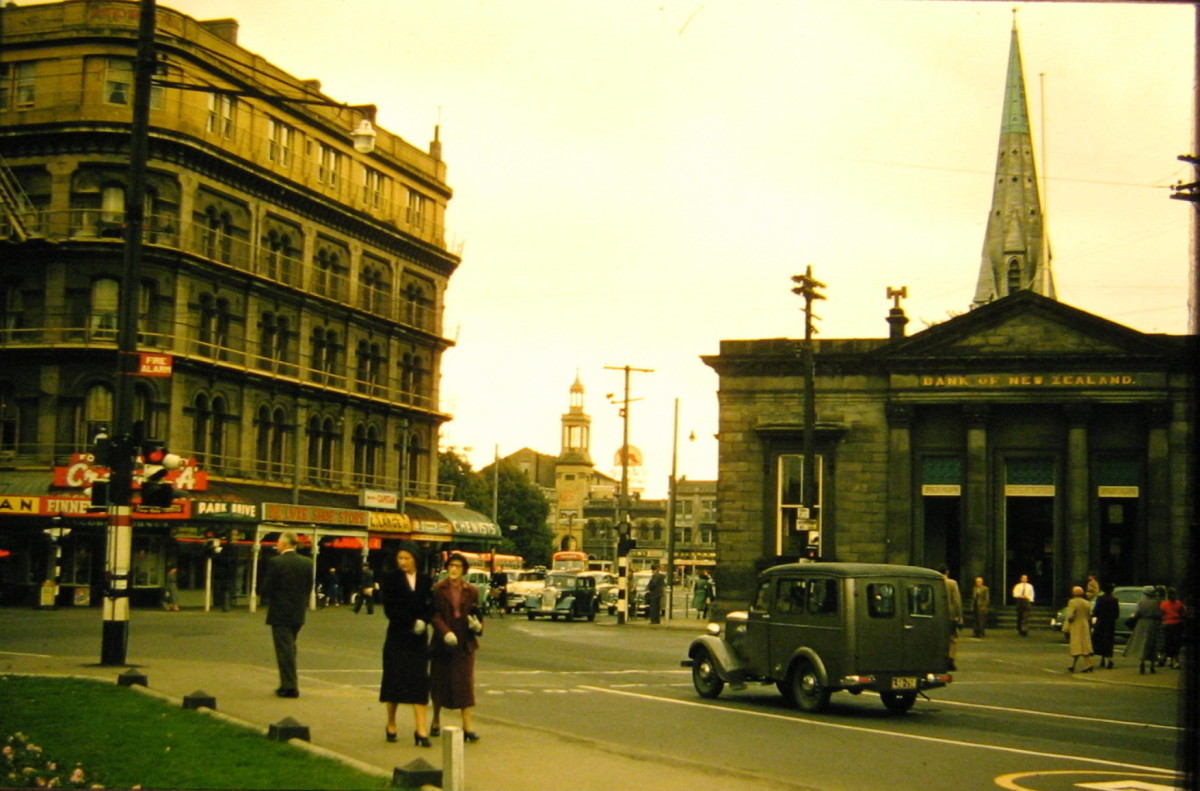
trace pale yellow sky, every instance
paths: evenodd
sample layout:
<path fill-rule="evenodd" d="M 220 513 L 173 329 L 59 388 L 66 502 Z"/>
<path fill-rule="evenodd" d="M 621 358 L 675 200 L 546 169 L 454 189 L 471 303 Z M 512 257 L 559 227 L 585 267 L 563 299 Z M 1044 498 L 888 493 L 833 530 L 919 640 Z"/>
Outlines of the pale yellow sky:
<path fill-rule="evenodd" d="M 320 79 L 327 94 L 343 102 L 378 104 L 380 125 L 419 146 L 426 145 L 438 120 L 453 190 L 447 226 L 465 238 L 464 258 L 447 294 L 447 332 L 459 341 L 443 358 L 442 406 L 456 417 L 444 429 L 443 444 L 469 448 L 476 468 L 525 446 L 557 454 L 569 387 L 579 370 L 593 422 L 593 458 L 607 470 L 621 441 L 621 421 L 604 394 L 621 392 L 622 374 L 604 366 L 652 368 L 633 377 L 630 441 L 646 454 L 647 495 L 662 496 L 670 470 L 673 403 L 680 398 L 679 474 L 698 480 L 716 475 L 717 377 L 698 357 L 717 352 L 720 339 L 800 336 L 802 320 L 789 278 L 809 265 L 828 288 L 819 309 L 821 338 L 886 336 L 887 287 L 907 285 L 910 332 L 965 310 L 974 294 L 996 153 L 1013 6 L 1005 3 L 916 0 L 438 0 L 158 0 L 195 18 L 237 17 L 241 44 L 299 77 Z M 1191 151 L 1193 10 L 1184 4 L 1016 3 L 1039 168 L 1045 134 L 1048 222 L 1060 300 L 1143 331 L 1186 332 L 1190 204 L 1170 199 L 1169 186 L 1192 175 L 1176 157 Z"/>

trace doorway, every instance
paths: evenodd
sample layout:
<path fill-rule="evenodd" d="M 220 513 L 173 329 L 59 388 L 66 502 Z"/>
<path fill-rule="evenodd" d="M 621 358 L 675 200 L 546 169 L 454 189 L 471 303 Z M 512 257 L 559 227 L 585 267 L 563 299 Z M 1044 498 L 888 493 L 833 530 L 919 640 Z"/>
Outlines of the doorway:
<path fill-rule="evenodd" d="M 923 564 L 931 568 L 937 568 L 944 563 L 948 568 L 951 578 L 959 580 L 961 561 L 961 497 L 953 496 L 923 496 Z"/>
<path fill-rule="evenodd" d="M 1099 498 L 1100 520 L 1100 579 L 1102 583 L 1120 585 L 1136 585 L 1134 560 L 1139 499 L 1135 498 Z"/>
<path fill-rule="evenodd" d="M 1027 574 L 1034 587 L 1035 602 L 1056 601 L 1059 597 L 1054 578 L 1054 497 L 1007 496 L 1005 500 L 1005 545 L 1006 549 L 1005 590 L 1006 599 L 1010 599 L 1011 587 L 1022 574 Z"/>

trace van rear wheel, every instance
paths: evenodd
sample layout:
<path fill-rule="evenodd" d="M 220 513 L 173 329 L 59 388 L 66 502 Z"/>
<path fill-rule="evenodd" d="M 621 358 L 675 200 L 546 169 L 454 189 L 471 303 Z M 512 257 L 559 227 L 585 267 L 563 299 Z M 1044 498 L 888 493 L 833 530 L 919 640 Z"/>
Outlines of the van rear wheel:
<path fill-rule="evenodd" d="M 810 662 L 802 662 L 794 668 L 792 675 L 792 698 L 800 709 L 806 712 L 815 713 L 822 711 L 826 708 L 832 691 L 822 684 L 818 672 Z"/>
<path fill-rule="evenodd" d="M 907 713 L 913 706 L 917 698 L 917 693 L 913 692 L 882 691 L 880 696 L 886 708 L 893 713 Z"/>
<path fill-rule="evenodd" d="M 697 692 L 701 697 L 710 699 L 717 698 L 723 690 L 724 682 L 718 674 L 715 661 L 710 651 L 706 648 L 699 648 L 693 658 L 692 669 L 692 676 L 693 684 Z"/>

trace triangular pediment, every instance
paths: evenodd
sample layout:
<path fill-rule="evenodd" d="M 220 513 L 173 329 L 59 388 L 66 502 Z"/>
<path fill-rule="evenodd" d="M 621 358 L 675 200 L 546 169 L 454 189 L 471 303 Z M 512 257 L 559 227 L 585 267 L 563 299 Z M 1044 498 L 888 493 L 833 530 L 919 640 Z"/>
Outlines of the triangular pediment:
<path fill-rule="evenodd" d="M 1172 348 L 1161 336 L 1146 334 L 1027 290 L 982 306 L 881 349 L 880 356 L 892 360 L 939 357 L 950 358 L 1021 358 L 1054 357 L 1097 358 L 1158 356 L 1171 354 Z"/>

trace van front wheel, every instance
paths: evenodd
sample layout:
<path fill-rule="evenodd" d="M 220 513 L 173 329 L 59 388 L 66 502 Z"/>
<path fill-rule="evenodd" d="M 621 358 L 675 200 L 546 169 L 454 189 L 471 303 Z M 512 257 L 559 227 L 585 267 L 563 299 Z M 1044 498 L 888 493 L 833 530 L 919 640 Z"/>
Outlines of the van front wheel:
<path fill-rule="evenodd" d="M 816 713 L 826 709 L 832 690 L 822 684 L 818 672 L 810 662 L 802 662 L 793 669 L 792 676 L 792 698 L 801 710 L 811 713 Z"/>
<path fill-rule="evenodd" d="M 893 713 L 905 713 L 909 711 L 915 703 L 917 696 L 916 692 L 906 692 L 884 691 L 879 694 L 886 708 Z"/>
<path fill-rule="evenodd" d="M 718 673 L 715 661 L 710 651 L 706 648 L 700 648 L 693 659 L 692 668 L 692 676 L 693 684 L 698 694 L 704 698 L 717 698 L 723 690 L 724 682 Z"/>

